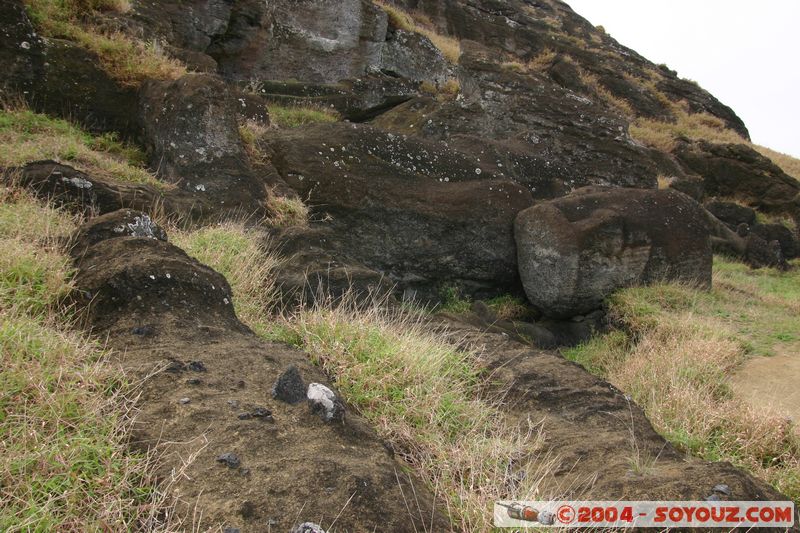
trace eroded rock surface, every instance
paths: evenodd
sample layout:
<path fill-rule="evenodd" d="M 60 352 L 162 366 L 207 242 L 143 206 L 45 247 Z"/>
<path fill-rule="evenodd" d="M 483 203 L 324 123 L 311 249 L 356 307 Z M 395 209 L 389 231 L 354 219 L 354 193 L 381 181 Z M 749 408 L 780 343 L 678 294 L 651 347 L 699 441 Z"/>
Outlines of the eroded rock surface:
<path fill-rule="evenodd" d="M 517 289 L 518 283 L 512 225 L 517 213 L 532 204 L 531 195 L 526 189 L 510 180 L 484 173 L 477 158 L 457 157 L 440 144 L 414 140 L 355 124 L 331 124 L 274 134 L 265 138 L 263 147 L 287 184 L 314 209 L 312 218 L 324 221 L 316 225 L 329 229 L 317 241 L 321 247 L 347 263 L 347 259 L 380 272 L 401 289 L 416 293 L 425 298 L 436 294 L 440 285 L 450 282 L 464 286 L 469 293 L 499 294 Z"/>
<path fill-rule="evenodd" d="M 731 500 L 779 500 L 784 497 L 765 483 L 725 462 L 707 462 L 689 459 L 659 435 L 636 404 L 609 383 L 590 374 L 577 364 L 568 361 L 556 352 L 533 349 L 496 333 L 482 333 L 457 321 L 447 321 L 452 336 L 477 348 L 492 377 L 492 390 L 503 394 L 506 411 L 524 427 L 532 421 L 542 423 L 544 445 L 530 460 L 549 466 L 541 472 L 544 479 L 541 496 L 546 499 L 603 499 L 612 494 L 619 500 L 703 500 L 713 493 L 716 485 L 727 485 L 729 494 L 720 497 Z"/>
<path fill-rule="evenodd" d="M 342 406 L 325 394 L 313 396 L 323 403 L 323 420 L 303 402 L 293 405 L 272 399 L 272 387 L 279 375 L 291 364 L 321 391 L 333 393 L 333 385 L 302 353 L 279 344 L 263 342 L 237 320 L 226 279 L 163 240 L 110 231 L 145 215 L 124 211 L 101 217 L 82 229 L 76 245 L 77 287 L 91 301 L 89 317 L 94 332 L 105 338 L 130 376 L 143 381 L 133 445 L 165 452 L 161 475 L 168 476 L 180 471 L 172 488 L 179 501 L 178 513 L 202 512 L 197 527 L 202 529 L 220 524 L 247 532 L 274 530 L 288 531 L 304 518 L 326 525 L 336 520 L 337 531 L 371 531 L 377 528 L 400 532 L 450 530 L 449 521 L 433 508 L 433 497 L 421 482 L 402 469 L 363 419 L 352 411 L 345 419 L 338 415 Z M 399 503 L 414 493 L 415 505 L 411 511 Z"/>
<path fill-rule="evenodd" d="M 161 178 L 198 197 L 198 202 L 215 211 L 238 210 L 245 215 L 263 213 L 266 194 L 263 183 L 254 174 L 238 130 L 236 107 L 229 89 L 218 77 L 208 74 L 188 74 L 174 82 L 149 82 L 142 88 L 141 111 L 143 130 L 152 164 Z"/>
<path fill-rule="evenodd" d="M 676 191 L 614 190 L 597 190 L 589 188 L 563 198 L 539 204 L 520 213 L 515 221 L 515 237 L 517 241 L 520 275 L 529 301 L 548 317 L 566 317 L 591 311 L 600 307 L 605 298 L 619 288 L 665 280 L 675 280 L 706 287 L 710 287 L 712 259 L 709 232 L 701 206 L 686 196 Z"/>

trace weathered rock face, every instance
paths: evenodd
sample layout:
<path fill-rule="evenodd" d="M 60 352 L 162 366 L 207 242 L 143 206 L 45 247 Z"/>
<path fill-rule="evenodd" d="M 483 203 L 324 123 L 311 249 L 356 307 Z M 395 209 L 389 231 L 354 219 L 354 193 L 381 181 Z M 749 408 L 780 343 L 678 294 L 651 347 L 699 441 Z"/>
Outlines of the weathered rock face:
<path fill-rule="evenodd" d="M 120 85 L 103 70 L 97 57 L 72 43 L 56 39 L 42 39 L 37 33 L 27 15 L 23 3 L 16 0 L 4 0 L 0 5 L 0 19 L 2 26 L 0 33 L 0 64 L 3 74 L 0 84 L 0 95 L 12 103 L 21 98 L 34 110 L 57 116 L 62 116 L 78 122 L 91 131 L 100 132 L 116 131 L 126 136 L 135 135 L 138 129 L 138 119 L 136 113 L 137 94 L 134 88 Z"/>
<path fill-rule="evenodd" d="M 255 177 L 238 131 L 234 102 L 227 87 L 218 77 L 208 74 L 189 74 L 174 82 L 149 82 L 142 88 L 140 106 L 145 136 L 152 165 L 165 181 L 176 183 L 184 190 L 196 195 L 199 202 L 214 210 L 239 209 L 245 215 L 262 212 L 266 194 L 262 182 Z"/>
<path fill-rule="evenodd" d="M 158 475 L 168 476 L 178 469 L 186 473 L 171 485 L 177 500 L 177 516 L 195 516 L 197 529 L 234 528 L 247 533 L 263 532 L 267 523 L 273 530 L 288 531 L 303 520 L 333 520 L 345 531 L 450 531 L 449 520 L 434 507 L 434 497 L 421 480 L 404 472 L 366 421 L 352 409 L 343 417 L 343 406 L 330 381 L 304 354 L 281 344 L 263 342 L 236 319 L 228 285 L 222 275 L 188 257 L 183 251 L 161 239 L 163 232 L 155 226 L 140 232 L 144 213 L 122 211 L 99 217 L 83 228 L 75 239 L 76 285 L 90 303 L 89 322 L 95 332 L 103 336 L 127 374 L 143 380 L 132 440 L 140 448 L 156 447 L 164 454 Z M 291 404 L 272 397 L 273 386 L 280 375 L 293 365 L 301 386 L 299 401 Z M 414 493 L 413 511 L 396 503 Z M 325 509 L 337 509 L 330 516 Z"/>
<path fill-rule="evenodd" d="M 589 189 L 566 197 L 537 205 L 522 212 L 516 217 L 515 228 L 521 278 L 529 301 L 548 317 L 567 317 L 597 309 L 613 291 L 629 285 L 650 283 L 661 280 L 678 280 L 710 287 L 712 257 L 707 224 L 701 207 L 688 197 L 675 191 L 613 190 L 600 191 Z"/>
<path fill-rule="evenodd" d="M 674 71 L 655 65 L 634 51 L 624 46 L 574 12 L 566 3 L 550 0 L 541 0 L 534 3 L 522 0 L 497 1 L 493 0 L 396 0 L 396 4 L 421 12 L 430 17 L 443 32 L 465 41 L 474 41 L 494 50 L 495 57 L 512 57 L 524 63 L 546 51 L 552 51 L 562 56 L 567 56 L 584 71 L 597 77 L 601 85 L 633 106 L 640 115 L 654 117 L 671 117 L 672 112 L 649 87 L 639 83 L 633 84 L 627 79 L 654 80 L 658 89 L 674 101 L 686 101 L 692 112 L 707 112 L 719 117 L 730 127 L 749 139 L 745 125 L 734 112 L 696 84 L 680 79 Z M 593 92 L 586 84 L 580 82 L 574 86 L 564 85 L 582 95 L 591 97 Z M 564 79 L 555 74 L 552 79 L 558 83 Z M 574 82 L 578 77 L 570 77 Z"/>
<path fill-rule="evenodd" d="M 715 144 L 704 141 L 699 141 L 692 143 L 685 143 L 678 147 L 675 153 L 680 162 L 702 178 L 706 194 L 716 196 L 737 198 L 746 202 L 753 207 L 757 207 L 769 211 L 789 214 L 800 221 L 800 182 L 785 173 L 768 159 L 746 145 L 726 144 Z"/>
<path fill-rule="evenodd" d="M 682 172 L 653 158 L 651 151 L 634 144 L 627 136 L 627 121 L 596 98 L 590 99 L 558 86 L 537 73 L 520 73 L 502 68 L 491 51 L 473 43 L 463 42 L 460 79 L 462 94 L 456 101 L 443 103 L 429 98 L 415 99 L 381 115 L 372 123 L 381 129 L 431 141 L 446 142 L 449 149 L 461 155 L 471 155 L 479 158 L 484 171 L 513 180 L 528 188 L 536 199 L 546 199 L 562 196 L 574 189 L 588 185 L 603 185 L 654 188 L 658 173 L 676 174 Z"/>
<path fill-rule="evenodd" d="M 718 200 L 713 200 L 704 204 L 704 207 L 712 214 L 734 230 L 741 224 L 745 224 L 749 226 L 755 223 L 756 219 L 756 213 L 753 209 L 737 203 Z"/>
<path fill-rule="evenodd" d="M 483 174 L 477 158 L 457 157 L 439 144 L 408 140 L 364 126 L 333 124 L 276 134 L 264 140 L 263 146 L 283 178 L 314 210 L 313 219 L 331 219 L 323 224 L 334 229 L 325 247 L 343 260 L 347 258 L 383 273 L 393 282 L 426 298 L 436 294 L 438 286 L 448 282 L 462 285 L 468 293 L 497 294 L 515 289 L 517 282 L 516 256 L 512 230 L 514 215 L 532 204 L 531 193 L 511 181 Z"/>
<path fill-rule="evenodd" d="M 418 34 L 401 30 L 392 31 L 382 49 L 380 64 L 380 69 L 390 74 L 415 81 L 429 81 L 439 84 L 444 82 L 452 75 L 450 66 L 440 51 L 425 37 Z"/>
<path fill-rule="evenodd" d="M 132 19 L 143 35 L 162 37 L 185 58 L 198 65 L 235 79 L 294 79 L 311 82 L 331 83 L 365 74 L 369 68 L 379 65 L 387 28 L 386 13 L 368 0 L 323 1 L 313 0 L 284 0 L 266 3 L 253 0 L 244 0 L 237 2 L 191 2 L 189 6 L 169 2 L 145 3 L 136 6 Z"/>

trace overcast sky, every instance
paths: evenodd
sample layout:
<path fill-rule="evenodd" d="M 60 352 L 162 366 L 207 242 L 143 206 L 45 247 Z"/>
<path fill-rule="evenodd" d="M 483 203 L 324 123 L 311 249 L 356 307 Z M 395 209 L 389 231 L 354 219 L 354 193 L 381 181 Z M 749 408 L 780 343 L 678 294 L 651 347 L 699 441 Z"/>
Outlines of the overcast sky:
<path fill-rule="evenodd" d="M 618 41 L 656 63 L 665 63 L 681 77 L 694 80 L 731 108 L 742 118 L 749 130 L 753 141 L 779 151 L 800 157 L 800 17 L 800 0 L 665 0 L 564 0 L 579 14 L 595 25 L 601 25 Z"/>

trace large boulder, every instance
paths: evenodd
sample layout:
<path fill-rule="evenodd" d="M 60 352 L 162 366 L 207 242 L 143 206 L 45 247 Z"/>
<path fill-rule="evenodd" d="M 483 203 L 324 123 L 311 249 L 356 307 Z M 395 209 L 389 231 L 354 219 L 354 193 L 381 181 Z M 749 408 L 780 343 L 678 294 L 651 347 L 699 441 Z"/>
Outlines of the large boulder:
<path fill-rule="evenodd" d="M 605 298 L 619 288 L 665 280 L 678 280 L 708 287 L 711 282 L 712 255 L 706 216 L 700 206 L 682 193 L 666 190 L 635 190 L 629 189 L 603 190 L 586 188 L 566 197 L 537 205 L 522 212 L 516 217 L 515 230 L 521 279 L 530 302 L 544 314 L 551 317 L 567 317 L 588 312 L 601 306 Z"/>
<path fill-rule="evenodd" d="M 239 133 L 235 104 L 227 85 L 214 74 L 187 74 L 176 81 L 149 81 L 142 87 L 140 107 L 143 125 L 143 132 L 152 166 L 157 169 L 159 177 L 166 181 L 178 184 L 180 188 L 196 196 L 198 203 L 215 212 L 237 210 L 246 215 L 263 212 L 266 194 L 263 182 L 255 176 Z"/>
<path fill-rule="evenodd" d="M 525 188 L 513 182 L 482 171 L 478 158 L 463 157 L 448 150 L 447 145 L 408 139 L 360 125 L 348 124 L 328 124 L 270 134 L 260 143 L 285 181 L 311 208 L 315 227 L 321 225 L 332 229 L 330 236 L 319 240 L 321 246 L 344 263 L 356 263 L 385 274 L 387 279 L 409 293 L 426 300 L 434 299 L 443 284 L 460 285 L 467 294 L 493 296 L 519 288 L 513 232 L 513 220 L 517 213 L 532 204 L 531 195 Z"/>

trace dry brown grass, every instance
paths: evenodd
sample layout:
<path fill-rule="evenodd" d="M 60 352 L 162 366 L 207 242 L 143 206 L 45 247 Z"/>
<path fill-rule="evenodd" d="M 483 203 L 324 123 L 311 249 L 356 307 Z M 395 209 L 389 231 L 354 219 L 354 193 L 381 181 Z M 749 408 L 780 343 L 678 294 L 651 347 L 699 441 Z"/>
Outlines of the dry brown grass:
<path fill-rule="evenodd" d="M 116 181 L 147 184 L 168 189 L 168 185 L 156 179 L 143 165 L 144 154 L 135 147 L 119 142 L 114 135 L 92 136 L 66 121 L 35 113 L 21 107 L 11 108 L 3 107 L 0 111 L 0 167 L 18 167 L 35 160 L 50 159 L 70 165 L 91 175 L 108 178 Z"/>
<path fill-rule="evenodd" d="M 672 176 L 658 175 L 657 178 L 657 187 L 662 190 L 670 188 L 676 177 Z"/>
<path fill-rule="evenodd" d="M 775 348 L 795 341 L 800 325 L 797 300 L 800 295 L 800 274 L 766 269 L 753 271 L 740 264 L 717 259 L 715 263 L 714 290 L 707 292 L 673 284 L 626 289 L 613 296 L 610 302 L 612 314 L 626 328 L 594 339 L 585 345 L 565 352 L 566 356 L 609 380 L 632 397 L 643 408 L 656 429 L 679 448 L 709 460 L 728 460 L 764 479 L 796 501 L 800 499 L 800 432 L 782 416 L 752 407 L 748 402 L 732 393 L 727 378 L 749 355 L 771 355 Z"/>
<path fill-rule="evenodd" d="M 772 161 L 777 165 L 787 174 L 800 181 L 800 159 L 794 157 L 756 144 L 752 144 L 750 146 Z"/>
<path fill-rule="evenodd" d="M 632 138 L 645 145 L 667 152 L 673 151 L 677 145 L 678 139 L 682 137 L 692 140 L 704 140 L 717 143 L 726 143 L 749 144 L 746 140 L 733 130 L 729 129 L 721 119 L 707 113 L 689 113 L 682 108 L 676 107 L 673 111 L 677 118 L 674 123 L 642 118 L 636 118 L 630 125 L 629 131 Z"/>
<path fill-rule="evenodd" d="M 92 11 L 126 11 L 130 6 L 126 0 L 25 0 L 25 4 L 32 20 L 42 34 L 46 36 L 61 38 L 72 41 L 97 55 L 103 68 L 109 75 L 125 85 L 137 86 L 147 79 L 176 79 L 186 73 L 186 67 L 176 59 L 168 57 L 157 43 L 144 43 L 119 32 L 108 32 L 95 27 L 90 22 Z"/>
<path fill-rule="evenodd" d="M 417 33 L 428 38 L 431 42 L 451 64 L 457 64 L 461 55 L 461 48 L 460 41 L 454 37 L 443 35 L 437 31 L 433 24 L 428 17 L 423 14 L 415 12 L 410 13 L 384 0 L 373 0 L 375 4 L 382 8 L 387 14 L 392 25 L 402 30 Z"/>
<path fill-rule="evenodd" d="M 636 114 L 630 103 L 623 99 L 615 95 L 603 85 L 595 75 L 578 66 L 579 75 L 582 82 L 593 91 L 596 96 L 597 96 L 608 105 L 617 110 L 625 117 L 632 117 Z"/>
<path fill-rule="evenodd" d="M 557 53 L 550 49 L 546 49 L 539 54 L 528 61 L 525 66 L 528 71 L 540 72 L 545 70 L 551 66 L 557 55 Z"/>

